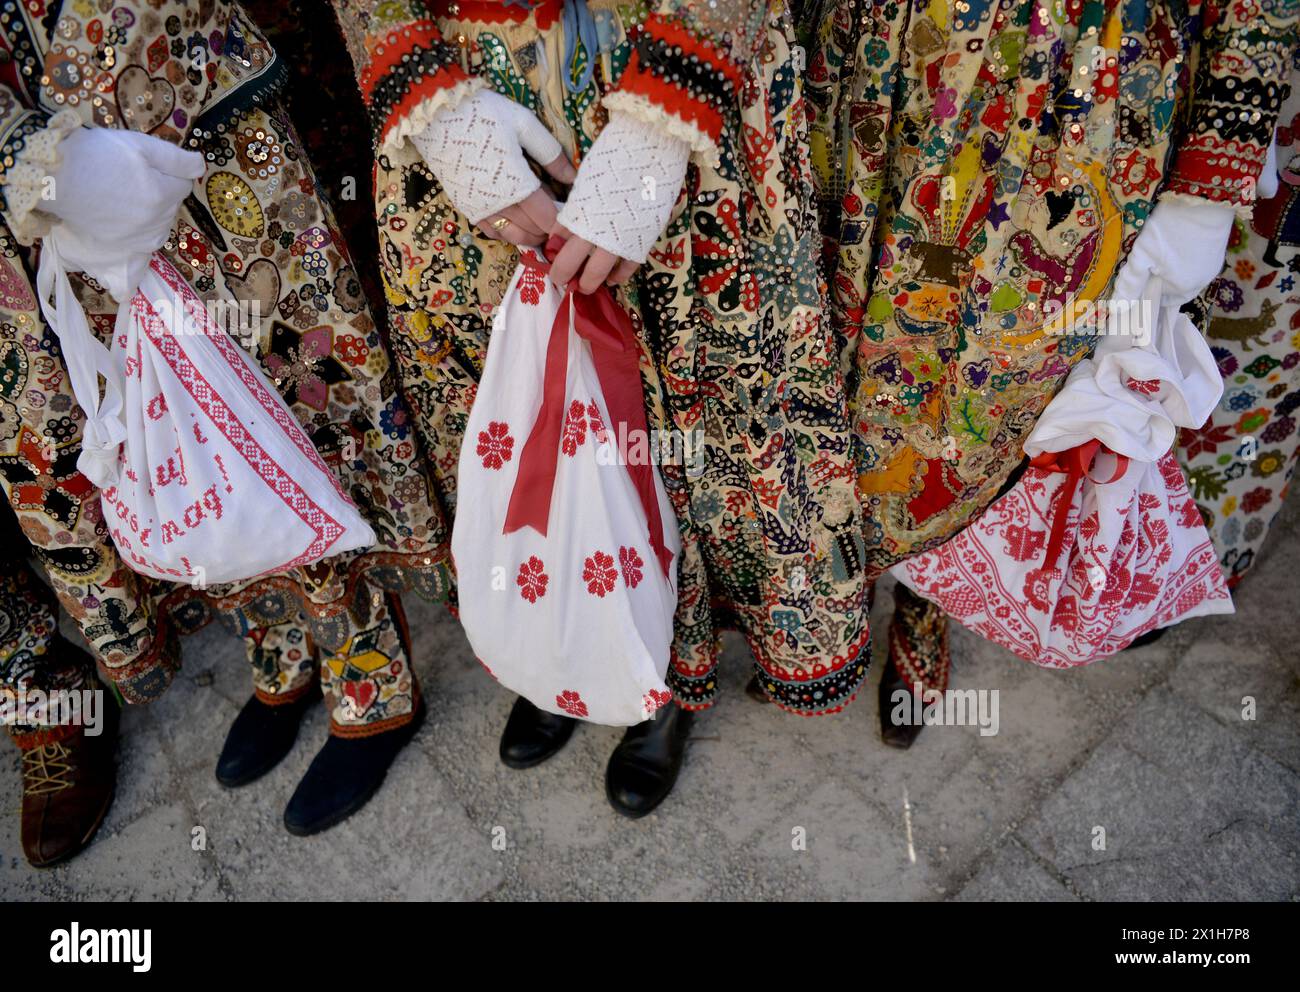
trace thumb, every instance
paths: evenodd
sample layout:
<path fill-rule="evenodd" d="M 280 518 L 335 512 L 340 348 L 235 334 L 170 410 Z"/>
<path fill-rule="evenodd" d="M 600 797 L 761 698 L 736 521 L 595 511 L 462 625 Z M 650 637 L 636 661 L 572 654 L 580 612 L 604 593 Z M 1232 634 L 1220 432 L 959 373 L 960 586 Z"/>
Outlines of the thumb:
<path fill-rule="evenodd" d="M 544 170 L 563 185 L 572 185 L 577 178 L 577 170 L 569 161 L 567 157 L 562 153 L 550 162 L 543 162 Z"/>
<path fill-rule="evenodd" d="M 556 139 L 533 113 L 515 104 L 515 110 L 511 124 L 521 147 L 534 160 L 543 164 L 553 176 L 552 167 L 557 159 L 567 165 L 562 148 Z"/>
<path fill-rule="evenodd" d="M 142 136 L 145 140 L 138 142 L 138 148 L 142 156 L 148 164 L 158 171 L 178 179 L 193 181 L 201 178 L 206 170 L 204 159 L 199 153 L 185 150 L 165 140 L 148 136 Z"/>

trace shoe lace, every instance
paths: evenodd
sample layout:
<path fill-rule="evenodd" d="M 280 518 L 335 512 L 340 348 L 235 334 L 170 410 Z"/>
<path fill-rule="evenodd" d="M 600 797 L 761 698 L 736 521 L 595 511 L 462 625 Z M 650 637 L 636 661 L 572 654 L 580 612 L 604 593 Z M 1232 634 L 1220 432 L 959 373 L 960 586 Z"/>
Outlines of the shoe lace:
<path fill-rule="evenodd" d="M 24 796 L 52 795 L 73 787 L 75 783 L 73 777 L 74 768 L 70 760 L 71 751 L 62 744 L 56 742 L 25 751 L 23 755 Z"/>

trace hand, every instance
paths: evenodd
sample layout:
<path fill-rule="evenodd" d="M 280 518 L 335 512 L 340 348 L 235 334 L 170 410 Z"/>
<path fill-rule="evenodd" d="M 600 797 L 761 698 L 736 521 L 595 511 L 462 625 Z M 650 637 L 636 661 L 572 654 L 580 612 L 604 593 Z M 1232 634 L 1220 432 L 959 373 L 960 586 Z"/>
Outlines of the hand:
<path fill-rule="evenodd" d="M 166 241 L 180 205 L 206 169 L 202 156 L 161 139 L 133 131 L 101 128 L 81 128 L 66 136 L 59 144 L 60 165 L 53 173 L 52 198 L 41 201 L 40 208 L 55 217 L 80 243 L 108 245 L 123 255 L 149 255 Z"/>
<path fill-rule="evenodd" d="M 632 115 L 615 111 L 582 162 L 572 192 L 559 215 L 556 233 L 567 240 L 550 267 L 552 280 L 563 287 L 577 276 L 579 292 L 590 293 L 603 283 L 614 285 L 626 281 L 646 258 L 664 231 L 683 184 L 690 153 L 687 143 Z"/>
<path fill-rule="evenodd" d="M 563 246 L 556 255 L 551 267 L 551 278 L 559 286 L 564 287 L 577 275 L 579 292 L 589 294 L 601 285 L 620 285 L 633 275 L 641 263 L 637 261 L 624 258 L 598 247 L 586 240 L 577 236 L 557 222 L 553 235 L 563 242 Z"/>
<path fill-rule="evenodd" d="M 561 183 L 570 184 L 577 174 L 557 141 L 532 112 L 496 92 L 484 89 L 435 115 L 428 127 L 410 139 L 449 196 L 451 203 L 488 237 L 520 245 L 542 245 L 556 222 L 555 204 L 526 160 L 525 152 Z"/>

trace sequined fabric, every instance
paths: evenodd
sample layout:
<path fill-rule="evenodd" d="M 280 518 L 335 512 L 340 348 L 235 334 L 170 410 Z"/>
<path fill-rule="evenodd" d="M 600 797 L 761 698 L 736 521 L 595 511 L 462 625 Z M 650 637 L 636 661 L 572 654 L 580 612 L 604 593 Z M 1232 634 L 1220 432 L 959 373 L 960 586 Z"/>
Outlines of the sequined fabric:
<path fill-rule="evenodd" d="M 1208 134 L 1200 112 L 1220 104 L 1212 94 L 1189 97 L 1194 63 L 1251 69 L 1255 86 L 1278 56 L 1277 40 L 1294 39 L 1295 2 L 1214 6 L 1220 19 L 1198 47 L 1205 23 L 1177 3 L 1088 0 L 1064 4 L 1032 0 L 971 0 L 956 5 L 851 3 L 807 6 L 813 47 L 806 78 L 814 112 L 812 149 L 820 191 L 833 320 L 845 343 L 855 425 L 855 458 L 865 513 L 868 568 L 872 577 L 900 559 L 941 544 L 985 508 L 1022 457 L 1023 440 L 1073 364 L 1090 351 L 1097 333 L 1091 302 L 1105 299 L 1115 271 L 1163 187 L 1185 195 L 1190 150 Z M 1276 88 L 1259 85 L 1260 105 L 1224 133 L 1260 151 L 1226 166 L 1238 178 L 1268 142 Z M 1218 62 L 1213 54 L 1230 48 L 1238 55 Z M 1246 26 L 1239 7 L 1258 11 Z M 1261 49 L 1250 39 L 1273 38 Z"/>
<path fill-rule="evenodd" d="M 17 134 L 57 109 L 73 108 L 88 125 L 132 128 L 193 148 L 205 157 L 209 168 L 185 202 L 165 252 L 202 297 L 257 305 L 258 332 L 248 344 L 378 535 L 376 547 L 299 570 L 225 587 L 201 589 L 147 581 L 124 567 L 103 528 L 98 494 L 76 470 L 83 419 L 68 384 L 55 337 L 43 322 L 33 288 L 34 256 L 0 228 L 0 480 L 66 611 L 77 621 L 107 674 L 132 702 L 152 698 L 164 689 L 177 665 L 175 635 L 269 594 L 288 596 L 315 623 L 366 624 L 353 608 L 361 591 L 413 587 L 434 598 L 447 594 L 446 528 L 422 469 L 423 458 L 387 354 L 334 218 L 319 196 L 310 167 L 281 105 L 284 65 L 240 6 L 219 0 L 210 3 L 126 2 L 101 15 L 93 5 L 2 4 L 0 38 L 15 57 L 0 89 L 0 139 L 11 149 Z M 73 280 L 94 329 L 107 335 L 118 305 L 90 281 Z"/>
<path fill-rule="evenodd" d="M 684 536 L 670 683 L 682 705 L 700 709 L 716 700 L 719 631 L 736 626 L 747 636 L 768 689 L 777 703 L 802 713 L 834 712 L 849 701 L 864 676 L 868 657 L 860 519 L 853 490 L 844 386 L 836 342 L 822 321 L 804 111 L 786 19 L 776 7 L 764 14 L 763 31 L 721 125 L 718 160 L 694 159 L 665 231 L 624 298 L 640 328 L 648 420 L 677 451 L 660 466 Z M 487 349 L 493 312 L 518 261 L 514 248 L 485 238 L 457 212 L 412 148 L 380 153 L 376 173 L 377 214 L 393 332 L 418 430 L 433 455 L 443 499 L 454 510 L 458 458 L 466 420 Z M 578 162 L 605 121 L 601 97 L 615 90 L 633 51 L 627 23 L 612 4 L 591 3 L 597 29 L 591 50 L 566 32 L 564 20 L 543 31 L 534 23 L 440 19 L 443 38 L 465 38 L 465 64 L 498 91 L 535 112 Z M 356 1 L 335 4 L 341 19 L 357 12 Z"/>
<path fill-rule="evenodd" d="M 1205 520 L 1231 587 L 1242 581 L 1267 544 L 1271 524 L 1286 499 L 1300 453 L 1300 294 L 1300 130 L 1300 77 L 1293 70 L 1291 94 L 1283 108 L 1277 136 L 1277 157 L 1281 178 L 1277 195 L 1257 203 L 1249 220 L 1237 221 L 1222 274 L 1206 291 L 1208 312 L 1200 323 L 1223 374 L 1223 398 L 1204 426 L 1181 431 L 1177 450 L 1193 496 Z"/>

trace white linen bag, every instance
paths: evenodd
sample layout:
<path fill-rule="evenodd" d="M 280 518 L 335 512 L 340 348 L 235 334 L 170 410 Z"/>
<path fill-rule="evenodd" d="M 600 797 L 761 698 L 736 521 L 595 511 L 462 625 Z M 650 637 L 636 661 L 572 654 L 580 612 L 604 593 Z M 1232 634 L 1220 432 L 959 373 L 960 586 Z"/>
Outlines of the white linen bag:
<path fill-rule="evenodd" d="M 59 338 L 74 394 L 86 417 L 78 469 L 100 490 L 103 513 L 112 538 L 128 566 L 144 575 L 199 585 L 231 582 L 282 571 L 373 544 L 375 538 L 282 398 L 163 255 L 122 258 L 59 228 L 43 239 L 37 282 L 44 316 Z M 66 276 L 69 271 L 86 271 L 121 302 L 110 350 L 96 338 Z"/>
<path fill-rule="evenodd" d="M 642 722 L 672 698 L 664 681 L 669 661 L 676 601 L 675 563 L 680 547 L 674 515 L 646 444 L 623 442 L 645 426 L 643 397 L 630 321 L 603 289 L 587 298 L 561 294 L 545 274 L 545 263 L 527 251 L 496 313 L 484 370 L 470 414 L 458 466 L 458 497 L 452 541 L 461 619 L 476 656 L 497 680 L 545 711 L 621 727 Z"/>
<path fill-rule="evenodd" d="M 1041 416 L 1024 447 L 1032 462 L 1018 482 L 962 531 L 940 547 L 902 561 L 890 570 L 897 579 L 975 632 L 1044 668 L 1068 668 L 1115 655 L 1145 633 L 1197 616 L 1233 613 L 1233 606 L 1216 553 L 1171 447 L 1178 427 L 1200 427 L 1221 397 L 1222 383 L 1208 345 L 1187 316 L 1166 306 L 1142 335 L 1107 334 L 1090 358 L 1079 362 Z M 1147 290 L 1159 300 L 1158 279 Z"/>

